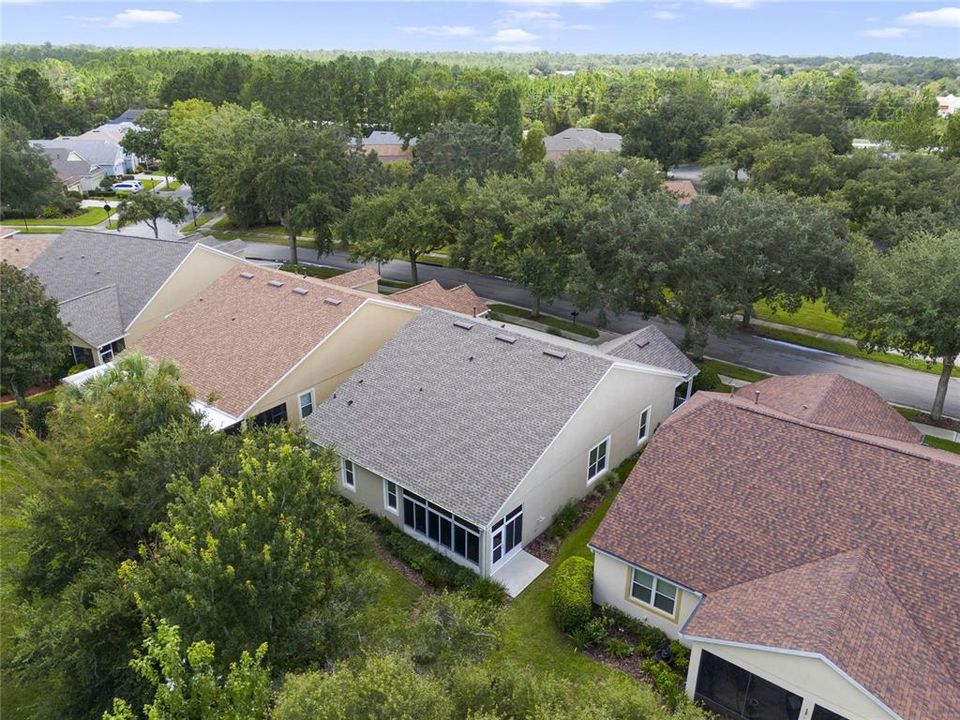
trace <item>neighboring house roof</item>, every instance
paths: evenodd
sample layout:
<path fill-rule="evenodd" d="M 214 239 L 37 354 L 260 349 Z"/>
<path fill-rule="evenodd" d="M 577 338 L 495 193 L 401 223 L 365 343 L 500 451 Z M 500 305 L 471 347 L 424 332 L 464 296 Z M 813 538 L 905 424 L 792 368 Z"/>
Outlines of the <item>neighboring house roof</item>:
<path fill-rule="evenodd" d="M 377 272 L 370 268 L 366 267 L 362 267 L 355 270 L 348 272 L 326 279 L 325 282 L 337 286 L 357 289 L 363 286 L 380 280 L 381 276 Z"/>
<path fill-rule="evenodd" d="M 437 280 L 433 279 L 415 286 L 393 293 L 391 297 L 401 302 L 421 306 L 427 306 L 473 316 L 483 315 L 488 311 L 485 303 L 468 285 L 462 284 L 447 291 Z"/>
<path fill-rule="evenodd" d="M 194 243 L 146 238 L 104 232 L 70 229 L 51 241 L 49 247 L 29 265 L 28 270 L 40 279 L 49 295 L 59 301 L 71 324 L 70 331 L 95 346 L 102 337 L 112 341 L 120 336 L 161 286 L 194 247 Z M 106 293 L 68 307 L 64 304 L 108 287 L 114 287 L 113 293 L 116 298 L 116 307 L 105 300 Z M 73 308 L 82 307 L 91 314 L 74 313 Z M 113 334 L 117 327 L 117 311 L 121 332 Z"/>
<path fill-rule="evenodd" d="M 124 335 L 126 326 L 122 317 L 117 289 L 116 285 L 110 285 L 61 302 L 59 306 L 59 314 L 63 323 L 68 326 L 71 332 L 96 348 L 116 340 Z"/>
<path fill-rule="evenodd" d="M 11 236 L 5 236 L 0 239 L 0 261 L 5 261 L 21 269 L 25 268 L 44 252 L 52 242 L 53 238 L 29 234 L 15 234 Z M 13 233 L 17 233 L 15 229 L 11 229 Z"/>
<path fill-rule="evenodd" d="M 184 379 L 202 400 L 215 395 L 213 406 L 239 418 L 294 366 L 367 300 L 378 296 L 335 286 L 319 280 L 246 263 L 226 273 L 194 298 L 172 313 L 131 347 L 153 358 L 173 360 L 180 366 Z M 304 294 L 293 292 L 297 287 L 308 291 Z M 340 302 L 331 305 L 327 298 Z"/>
<path fill-rule="evenodd" d="M 42 149 L 57 148 L 72 150 L 95 165 L 102 166 L 112 166 L 122 163 L 124 155 L 122 148 L 115 142 L 96 139 L 82 139 L 66 137 L 50 140 L 30 140 L 31 144 Z"/>
<path fill-rule="evenodd" d="M 85 140 L 102 140 L 114 143 L 119 144 L 125 134 L 130 130 L 138 128 L 133 122 L 110 122 L 87 131 L 70 139 Z"/>
<path fill-rule="evenodd" d="M 698 392 L 659 428 L 591 542 L 591 546 L 706 595 L 706 600 L 682 633 L 780 649 L 819 652 L 903 717 L 952 717 L 960 715 L 960 574 L 957 570 L 957 549 L 960 545 L 960 456 L 902 440 L 886 438 L 888 416 L 869 403 L 858 409 L 878 426 L 869 433 L 819 425 L 762 404 L 753 395 L 758 383 L 731 396 Z M 911 663 L 941 685 L 939 698 L 911 668 Z M 858 560 L 842 558 L 817 568 L 816 564 L 846 553 L 860 553 Z M 807 605 L 815 605 L 833 618 L 815 618 Z M 872 597 L 854 597 L 852 589 L 874 590 Z M 930 649 L 914 651 L 918 643 Z"/>
<path fill-rule="evenodd" d="M 664 180 L 663 185 L 664 189 L 676 196 L 678 204 L 682 206 L 688 205 L 699 195 L 691 180 Z"/>
<path fill-rule="evenodd" d="M 426 307 L 391 339 L 307 419 L 308 434 L 316 444 L 333 447 L 353 461 L 477 524 L 487 525 L 571 417 L 612 366 L 620 361 L 586 346 L 557 342 L 550 336 Z M 513 343 L 499 340 L 497 336 L 515 339 Z"/>
<path fill-rule="evenodd" d="M 122 123 L 135 123 L 145 111 L 145 109 L 128 109 L 115 118 L 109 120 L 107 124 Z"/>
<path fill-rule="evenodd" d="M 372 131 L 363 141 L 363 145 L 395 145 L 400 146 L 404 144 L 404 139 L 395 133 L 388 131 Z M 413 147 L 417 142 L 417 138 L 411 138 L 406 144 Z"/>
<path fill-rule="evenodd" d="M 544 144 L 547 152 L 559 152 L 579 150 L 590 150 L 616 152 L 620 152 L 622 144 L 622 136 L 615 133 L 603 133 L 591 128 L 569 128 L 544 139 Z"/>
<path fill-rule="evenodd" d="M 635 362 L 671 369 L 689 377 L 696 375 L 700 369 L 665 335 L 656 327 L 651 325 L 624 336 L 618 337 L 599 346 L 603 352 Z"/>
<path fill-rule="evenodd" d="M 812 374 L 797 376 L 778 376 L 765 379 L 734 391 L 735 395 L 782 413 L 816 424 L 908 442 L 919 443 L 922 437 L 921 433 L 874 391 L 839 374 Z"/>
<path fill-rule="evenodd" d="M 71 185 L 85 178 L 90 177 L 102 176 L 102 170 L 95 164 L 91 162 L 73 150 L 63 147 L 49 147 L 40 149 L 47 156 L 60 181 L 67 185 Z"/>

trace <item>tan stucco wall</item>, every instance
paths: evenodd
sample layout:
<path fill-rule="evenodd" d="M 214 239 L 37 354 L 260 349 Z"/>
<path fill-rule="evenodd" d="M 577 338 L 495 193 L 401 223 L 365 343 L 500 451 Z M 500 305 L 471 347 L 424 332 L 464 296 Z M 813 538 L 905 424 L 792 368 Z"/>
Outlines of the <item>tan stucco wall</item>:
<path fill-rule="evenodd" d="M 398 512 L 393 512 L 388 510 L 385 503 L 384 480 L 378 475 L 355 463 L 354 466 L 355 490 L 351 490 L 340 482 L 340 491 L 343 496 L 353 502 L 357 502 L 367 508 L 371 513 L 386 518 L 399 527 L 401 523 L 399 513 L 401 498 L 398 488 Z"/>
<path fill-rule="evenodd" d="M 630 596 L 630 587 L 632 576 L 632 567 L 621 561 L 599 552 L 594 552 L 594 577 L 593 594 L 595 603 L 609 605 L 660 629 L 672 639 L 678 639 L 679 630 L 692 614 L 699 601 L 699 596 L 678 587 L 678 599 L 674 615 L 668 616 L 658 609 L 639 602 Z"/>
<path fill-rule="evenodd" d="M 527 544 L 547 528 L 556 512 L 568 502 L 585 496 L 594 486 L 586 486 L 589 451 L 609 435 L 607 471 L 613 470 L 625 459 L 637 451 L 640 414 L 644 408 L 651 406 L 651 434 L 672 411 L 675 387 L 680 378 L 652 374 L 614 367 L 610 371 L 561 431 L 552 444 L 494 518 L 494 523 L 519 505 L 523 505 L 523 545 Z"/>
<path fill-rule="evenodd" d="M 288 419 L 293 424 L 300 422 L 298 396 L 310 388 L 314 390 L 314 406 L 323 402 L 390 338 L 416 315 L 416 309 L 385 305 L 377 302 L 367 302 L 315 349 L 292 371 L 271 390 L 266 393 L 245 415 L 249 417 L 286 401 Z"/>
<path fill-rule="evenodd" d="M 819 658 L 794 655 L 694 641 L 687 686 L 688 693 L 693 694 L 699 662 L 699 652 L 705 650 L 772 682 L 781 687 L 805 698 L 811 710 L 814 703 L 841 715 L 849 720 L 894 720 L 895 716 L 890 714 L 858 688 Z"/>
<path fill-rule="evenodd" d="M 185 259 L 151 300 L 144 308 L 128 330 L 126 337 L 126 343 L 130 346 L 161 322 L 166 316 L 197 295 L 230 269 L 244 262 L 240 259 L 197 245 Z"/>

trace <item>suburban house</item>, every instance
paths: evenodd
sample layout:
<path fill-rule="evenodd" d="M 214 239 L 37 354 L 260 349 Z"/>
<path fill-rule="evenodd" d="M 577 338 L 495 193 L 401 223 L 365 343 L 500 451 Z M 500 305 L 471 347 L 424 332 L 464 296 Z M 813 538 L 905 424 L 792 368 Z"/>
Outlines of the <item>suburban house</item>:
<path fill-rule="evenodd" d="M 949 94 L 945 96 L 937 96 L 938 108 L 938 114 L 942 117 L 947 117 L 952 115 L 960 109 L 960 98 L 952 94 Z"/>
<path fill-rule="evenodd" d="M 960 718 L 960 456 L 924 446 L 919 432 L 872 391 L 837 374 L 768 378 L 728 395 L 700 392 L 667 419 L 640 459 L 590 543 L 594 556 L 594 599 L 653 624 L 692 649 L 686 692 L 725 718 L 779 720 L 866 720 Z"/>
<path fill-rule="evenodd" d="M 479 573 L 502 581 L 514 595 L 546 567 L 522 548 L 547 528 L 559 509 L 587 494 L 607 473 L 646 442 L 657 427 L 672 413 L 675 389 L 685 378 L 680 372 L 607 354 L 589 345 L 464 314 L 424 308 L 311 414 L 307 422 L 308 436 L 319 446 L 332 447 L 341 457 L 341 492 L 451 559 Z"/>
<path fill-rule="evenodd" d="M 40 278 L 48 295 L 58 300 L 60 316 L 71 336 L 71 352 L 75 363 L 93 366 L 108 362 L 129 343 L 158 322 L 160 318 L 194 295 L 233 265 L 242 261 L 224 252 L 187 240 L 170 241 L 111 233 L 71 229 L 56 237 L 28 266 L 27 271 Z"/>
<path fill-rule="evenodd" d="M 672 194 L 677 198 L 677 202 L 679 206 L 684 207 L 690 205 L 698 195 L 698 193 L 691 180 L 664 180 L 663 185 L 664 189 Z"/>
<path fill-rule="evenodd" d="M 430 280 L 412 287 L 392 293 L 391 298 L 406 303 L 422 307 L 426 306 L 448 310 L 475 317 L 480 317 L 488 314 L 488 310 L 483 300 L 465 283 L 450 289 L 443 288 L 437 280 Z"/>
<path fill-rule="evenodd" d="M 176 310 L 161 317 L 149 307 L 147 315 L 159 318 L 152 328 L 127 344 L 129 348 L 156 360 L 172 360 L 180 367 L 184 380 L 217 419 L 218 427 L 229 427 L 245 422 L 260 424 L 303 421 L 393 335 L 416 316 L 419 308 L 412 303 L 395 301 L 375 293 L 379 275 L 365 267 L 324 281 L 245 262 L 234 266 Z"/>
<path fill-rule="evenodd" d="M 31 145 L 45 151 L 54 149 L 73 153 L 87 160 L 105 175 L 110 177 L 122 175 L 130 171 L 133 167 L 128 167 L 128 157 L 117 142 L 101 139 L 83 139 L 67 137 L 62 137 L 51 140 L 30 140 Z"/>
<path fill-rule="evenodd" d="M 612 356 L 645 365 L 669 369 L 682 375 L 682 380 L 676 387 L 675 393 L 676 397 L 675 407 L 692 395 L 694 377 L 699 373 L 699 368 L 665 335 L 656 326 L 650 325 L 629 334 L 615 338 L 599 346 L 600 351 Z"/>
<path fill-rule="evenodd" d="M 374 131 L 361 141 L 363 151 L 368 153 L 375 151 L 382 163 L 390 163 L 405 160 L 412 160 L 412 147 L 416 145 L 417 139 L 412 137 L 408 142 L 391 131 Z"/>
<path fill-rule="evenodd" d="M 42 148 L 43 154 L 47 156 L 59 180 L 68 191 L 74 191 L 84 193 L 97 189 L 105 176 L 102 169 L 73 150 L 61 147 Z"/>
<path fill-rule="evenodd" d="M 591 128 L 582 128 L 572 127 L 544 139 L 544 144 L 546 152 L 545 159 L 556 161 L 570 153 L 579 150 L 585 150 L 620 153 L 622 145 L 622 136 L 615 133 L 603 133 Z"/>

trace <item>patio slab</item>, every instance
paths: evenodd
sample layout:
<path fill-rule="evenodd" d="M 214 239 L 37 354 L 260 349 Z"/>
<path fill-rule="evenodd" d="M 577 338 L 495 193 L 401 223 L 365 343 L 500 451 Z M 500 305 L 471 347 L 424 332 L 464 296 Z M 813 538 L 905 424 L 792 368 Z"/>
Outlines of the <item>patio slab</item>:
<path fill-rule="evenodd" d="M 497 581 L 504 585 L 511 598 L 515 598 L 546 569 L 548 565 L 528 552 L 521 550 L 509 560 L 492 575 L 492 579 Z"/>

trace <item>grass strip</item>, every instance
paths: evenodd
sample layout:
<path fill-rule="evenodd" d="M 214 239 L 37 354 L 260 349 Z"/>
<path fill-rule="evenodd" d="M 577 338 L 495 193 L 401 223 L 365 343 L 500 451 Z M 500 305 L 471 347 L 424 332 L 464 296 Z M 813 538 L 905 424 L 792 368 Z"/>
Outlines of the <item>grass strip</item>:
<path fill-rule="evenodd" d="M 596 338 L 600 335 L 596 329 L 586 325 L 573 323 L 554 316 L 544 314 L 534 317 L 530 310 L 510 305 L 500 304 L 490 304 L 491 319 L 509 322 L 513 322 L 510 318 L 521 318 L 567 332 L 590 338 Z"/>
<path fill-rule="evenodd" d="M 765 373 L 742 366 L 718 360 L 710 360 L 702 361 L 701 367 L 714 370 L 717 373 L 724 376 L 749 382 L 755 382 L 770 377 L 770 374 Z"/>

